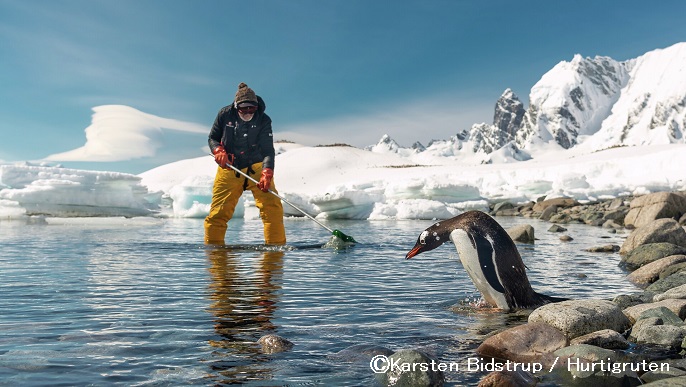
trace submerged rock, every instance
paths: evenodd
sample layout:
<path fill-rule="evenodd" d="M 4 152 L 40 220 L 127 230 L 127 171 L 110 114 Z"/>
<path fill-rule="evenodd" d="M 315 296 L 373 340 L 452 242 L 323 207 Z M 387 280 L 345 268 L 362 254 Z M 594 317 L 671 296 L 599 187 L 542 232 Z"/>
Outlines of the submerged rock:
<path fill-rule="evenodd" d="M 443 372 L 439 370 L 433 370 L 437 367 L 432 367 L 432 364 L 439 364 L 438 360 L 432 356 L 418 350 L 412 349 L 405 349 L 396 352 L 388 357 L 388 370 L 384 373 L 377 374 L 377 377 L 382 384 L 386 386 L 442 386 L 445 380 Z"/>
<path fill-rule="evenodd" d="M 477 354 L 487 357 L 508 360 L 516 362 L 534 362 L 539 360 L 544 354 L 553 352 L 567 345 L 568 340 L 561 332 L 550 325 L 543 322 L 532 322 L 512 328 L 511 328 L 490 337 L 483 342 L 476 350 Z"/>
<path fill-rule="evenodd" d="M 269 334 L 262 337 L 257 341 L 259 345 L 260 344 L 262 352 L 269 354 L 283 352 L 289 350 L 293 347 L 293 343 L 277 335 L 273 334 Z"/>

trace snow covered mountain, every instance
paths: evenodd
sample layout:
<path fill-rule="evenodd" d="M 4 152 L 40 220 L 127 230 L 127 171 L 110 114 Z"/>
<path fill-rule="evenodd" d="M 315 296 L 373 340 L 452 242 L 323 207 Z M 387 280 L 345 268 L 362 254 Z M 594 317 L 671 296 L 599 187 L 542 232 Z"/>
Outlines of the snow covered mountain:
<path fill-rule="evenodd" d="M 483 123 L 475 124 L 469 129 L 459 130 L 447 140 L 434 140 L 426 147 L 403 148 L 386 135 L 379 143 L 366 149 L 376 152 L 395 153 L 417 160 L 427 159 L 434 156 L 450 157 L 455 160 L 468 160 L 478 163 L 504 162 L 527 159 L 554 150 L 577 149 L 587 153 L 612 147 L 682 143 L 686 141 L 686 42 L 649 52 L 637 58 L 620 62 L 608 57 L 584 58 L 577 53 L 570 62 L 562 61 L 545 74 L 531 89 L 527 109 L 511 89 L 506 89 L 496 103 L 492 124 Z"/>

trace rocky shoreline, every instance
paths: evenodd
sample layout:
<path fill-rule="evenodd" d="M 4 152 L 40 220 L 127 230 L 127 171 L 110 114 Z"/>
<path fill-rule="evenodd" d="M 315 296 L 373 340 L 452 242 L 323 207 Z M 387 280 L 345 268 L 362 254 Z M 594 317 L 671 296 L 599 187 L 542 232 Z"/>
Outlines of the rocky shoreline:
<path fill-rule="evenodd" d="M 574 300 L 545 305 L 533 311 L 525 324 L 495 334 L 486 339 L 476 351 L 479 356 L 509 363 L 537 364 L 539 372 L 531 372 L 535 368 L 504 369 L 490 373 L 481 380 L 480 386 L 534 386 L 540 383 L 560 383 L 564 385 L 585 385 L 596 383 L 605 386 L 629 386 L 646 384 L 652 386 L 682 386 L 686 384 L 686 283 L 686 194 L 682 192 L 662 192 L 636 197 L 628 197 L 583 204 L 568 198 L 549 199 L 520 205 L 504 202 L 493 204 L 490 214 L 498 216 L 520 216 L 541 219 L 553 223 L 550 232 L 563 232 L 565 224 L 575 222 L 606 228 L 610 231 L 626 229 L 631 231 L 622 245 L 590 247 L 589 251 L 620 251 L 621 265 L 631 272 L 627 279 L 642 289 L 635 293 L 618 295 L 612 300 Z M 521 243 L 534 243 L 533 232 L 525 227 L 507 230 L 513 238 Z"/>
<path fill-rule="evenodd" d="M 645 195 L 584 203 L 568 198 L 558 198 L 522 204 L 500 202 L 491 204 L 490 214 L 494 216 L 518 216 L 545 220 L 552 223 L 549 232 L 560 232 L 562 241 L 573 239 L 564 233 L 566 224 L 577 222 L 604 228 L 609 232 L 630 231 L 622 245 L 591 246 L 586 250 L 596 252 L 618 252 L 622 255 L 620 265 L 631 272 L 626 278 L 638 287 L 636 293 L 616 295 L 612 300 L 593 299 L 573 300 L 544 305 L 530 312 L 525 324 L 490 334 L 476 350 L 480 371 L 489 373 L 480 380 L 479 386 L 534 386 L 539 385 L 590 386 L 686 386 L 686 256 L 686 192 L 662 192 Z M 351 357 L 350 353 L 364 355 L 363 359 L 382 357 L 396 366 L 377 374 L 377 381 L 383 386 L 440 386 L 444 384 L 444 375 L 437 358 L 420 350 L 406 349 L 395 352 L 374 346 L 357 345 L 333 356 Z M 506 230 L 517 243 L 535 243 L 534 229 L 528 224 Z M 265 341 L 263 350 L 271 353 L 270 345 Z M 287 350 L 282 346 L 273 351 Z"/>

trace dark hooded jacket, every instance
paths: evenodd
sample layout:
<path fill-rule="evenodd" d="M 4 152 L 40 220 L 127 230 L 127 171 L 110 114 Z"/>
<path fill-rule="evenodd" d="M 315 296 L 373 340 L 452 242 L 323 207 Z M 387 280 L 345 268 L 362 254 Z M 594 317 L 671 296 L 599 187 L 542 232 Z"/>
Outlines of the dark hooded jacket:
<path fill-rule="evenodd" d="M 237 110 L 233 104 L 225 107 L 220 110 L 216 118 L 209 135 L 208 144 L 213 153 L 216 146 L 223 145 L 227 153 L 234 154 L 235 158 L 234 166 L 240 169 L 246 168 L 257 162 L 263 162 L 263 168 L 274 168 L 274 162 L 275 154 L 271 121 L 270 117 L 265 112 L 266 106 L 261 97 L 257 96 L 258 102 L 258 109 L 250 122 L 244 122 L 239 118 Z"/>

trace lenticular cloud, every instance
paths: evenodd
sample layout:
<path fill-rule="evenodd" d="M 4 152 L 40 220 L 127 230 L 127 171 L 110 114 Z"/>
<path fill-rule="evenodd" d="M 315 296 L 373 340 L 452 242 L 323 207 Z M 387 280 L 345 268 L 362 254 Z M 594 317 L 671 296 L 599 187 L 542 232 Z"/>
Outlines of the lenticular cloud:
<path fill-rule="evenodd" d="M 193 133 L 207 133 L 207 128 L 199 124 L 160 117 L 142 112 L 132 107 L 120 105 L 105 105 L 94 107 L 91 123 L 85 130 L 86 136 L 86 143 L 81 147 L 66 152 L 49 155 L 44 160 L 57 161 L 98 161 L 105 162 L 122 161 L 152 156 L 156 150 L 163 146 L 163 130 L 169 130 Z"/>

